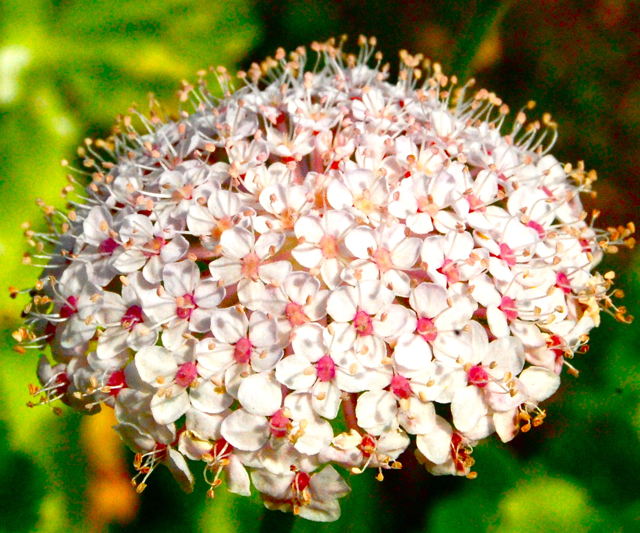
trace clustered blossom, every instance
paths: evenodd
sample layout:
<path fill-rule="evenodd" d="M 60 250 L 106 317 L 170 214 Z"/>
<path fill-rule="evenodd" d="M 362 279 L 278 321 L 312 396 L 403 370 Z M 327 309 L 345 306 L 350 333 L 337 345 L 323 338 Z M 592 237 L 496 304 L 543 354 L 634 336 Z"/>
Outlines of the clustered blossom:
<path fill-rule="evenodd" d="M 430 473 L 473 477 L 472 446 L 494 433 L 505 442 L 541 423 L 545 415 L 539 404 L 557 391 L 563 371 L 578 373 L 568 361 L 583 350 L 602 309 L 627 322 L 624 308 L 613 305 L 612 275 L 592 272 L 604 251 L 615 251 L 617 242 L 632 245 L 633 226 L 600 232 L 587 222 L 578 194 L 590 191 L 596 174 L 559 163 L 549 152 L 556 135 L 552 121 L 527 123 L 524 108 L 507 128 L 507 107 L 492 93 L 481 90 L 469 96 L 470 83 L 460 88 L 435 65 L 403 52 L 398 82 L 391 84 L 371 41 L 361 38 L 359 57 L 348 55 L 332 42 L 313 45 L 320 65 L 309 71 L 304 48 L 287 56 L 283 51 L 239 76 L 245 86 L 231 93 L 226 71 L 216 70 L 225 95 L 215 99 L 202 78 L 197 89 L 185 83 L 179 97 L 195 108 L 172 119 L 136 114 L 121 120 L 112 138 L 88 144 L 79 153 L 85 168 L 69 176 L 69 212 L 42 205 L 50 232 L 25 231 L 35 251 L 24 259 L 45 269 L 24 312 L 25 324 L 15 334 L 19 349 L 51 347 L 51 358 L 42 354 L 37 373 L 42 386 L 31 390 L 45 404 L 58 399 L 79 410 L 95 414 L 103 405 L 115 409 L 118 436 L 136 453 L 136 485 L 141 492 L 157 464 L 167 465 L 185 491 L 195 484 L 188 462 L 203 461 L 210 495 L 225 481 L 229 491 L 246 496 L 257 489 L 267 506 L 318 521 L 334 521 L 341 515 L 338 500 L 350 491 L 339 470 L 355 474 L 401 468 L 399 457 L 414 440 L 417 457 Z"/>

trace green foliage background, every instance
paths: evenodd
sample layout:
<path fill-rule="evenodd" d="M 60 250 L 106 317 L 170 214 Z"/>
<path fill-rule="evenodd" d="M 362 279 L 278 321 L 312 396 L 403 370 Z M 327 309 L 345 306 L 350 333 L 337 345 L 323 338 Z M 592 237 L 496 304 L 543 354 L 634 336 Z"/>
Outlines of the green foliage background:
<path fill-rule="evenodd" d="M 25 248 L 19 223 L 29 219 L 39 226 L 35 197 L 63 205 L 58 193 L 66 181 L 58 161 L 72 156 L 84 137 L 107 135 L 116 116 L 137 101 L 144 109 L 148 92 L 154 92 L 169 110 L 174 109 L 174 93 L 182 79 L 194 79 L 197 70 L 221 63 L 231 69 L 244 68 L 283 45 L 287 49 L 345 33 L 375 35 L 392 65 L 400 49 L 424 53 L 463 79 L 475 74 L 480 85 L 496 92 L 515 110 L 532 98 L 559 122 L 560 138 L 554 152 L 561 161 L 584 161 L 600 175 L 598 200 L 586 200 L 587 207 L 602 209 L 601 225 L 614 226 L 634 218 L 639 204 L 638 170 L 640 166 L 640 8 L 631 0 L 480 1 L 462 2 L 321 0 L 264 2 L 245 0 L 54 0 L 0 0 L 0 286 L 31 286 L 38 272 L 20 263 Z M 220 492 L 214 501 L 205 502 L 204 489 L 191 496 L 181 495 L 166 472 L 156 472 L 141 499 L 125 494 L 127 484 L 108 487 L 119 461 L 85 419 L 68 411 L 58 419 L 46 408 L 27 410 L 27 382 L 34 381 L 36 354 L 20 355 L 12 351 L 10 333 L 18 324 L 22 302 L 10 300 L 3 291 L 0 312 L 2 322 L 0 382 L 0 532 L 44 531 L 217 531 L 417 531 L 433 533 L 477 531 L 508 533 L 571 531 L 635 532 L 640 530 L 640 407 L 640 376 L 637 351 L 640 331 L 636 325 L 624 326 L 607 317 L 592 337 L 591 350 L 576 362 L 581 378 L 565 377 L 561 391 L 545 405 L 549 414 L 544 425 L 504 446 L 494 439 L 476 448 L 478 480 L 431 478 L 407 457 L 403 471 L 390 473 L 381 485 L 369 472 L 351 480 L 354 493 L 343 502 L 343 519 L 332 525 L 314 524 L 263 510 L 258 503 Z M 599 267 L 603 272 L 615 267 L 631 314 L 639 314 L 640 266 L 638 253 L 623 252 Z M 108 510 L 119 501 L 139 510 L 128 518 Z M 116 466 L 101 472 L 94 457 L 107 452 Z M 97 520 L 88 494 L 97 495 L 106 510 Z"/>

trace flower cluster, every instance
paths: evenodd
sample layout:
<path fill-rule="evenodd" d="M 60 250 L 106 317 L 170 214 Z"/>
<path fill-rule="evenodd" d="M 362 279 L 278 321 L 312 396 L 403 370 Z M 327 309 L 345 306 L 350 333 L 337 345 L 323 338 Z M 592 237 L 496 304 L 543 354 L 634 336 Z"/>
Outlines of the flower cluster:
<path fill-rule="evenodd" d="M 42 354 L 33 391 L 43 404 L 58 400 L 90 414 L 105 406 L 115 408 L 117 433 L 136 454 L 136 485 L 141 492 L 155 466 L 165 463 L 186 491 L 195 483 L 187 461 L 203 461 L 210 495 L 225 480 L 229 491 L 249 496 L 252 484 L 269 508 L 290 511 L 312 520 L 331 521 L 340 517 L 339 499 L 350 490 L 334 465 L 353 473 L 401 468 L 398 458 L 415 439 L 417 457 L 431 473 L 473 476 L 471 451 L 476 442 L 494 433 L 504 442 L 542 422 L 545 413 L 538 405 L 557 390 L 563 369 L 577 373 L 569 361 L 585 344 L 603 309 L 626 322 L 625 309 L 612 304 L 612 272 L 603 276 L 592 272 L 604 252 L 632 242 L 633 225 L 606 232 L 594 229 L 580 203 L 579 192 L 590 192 L 595 173 L 561 164 L 549 152 L 557 130 L 549 118 L 529 124 L 523 108 L 507 128 L 508 109 L 495 94 L 482 90 L 468 95 L 472 82 L 460 88 L 435 65 L 402 52 L 398 82 L 391 83 L 371 40 L 361 39 L 359 56 L 346 55 L 335 43 L 314 44 L 317 66 L 309 71 L 304 48 L 288 55 L 283 52 L 239 75 L 244 87 L 232 93 L 226 71 L 216 70 L 224 95 L 214 98 L 202 77 L 197 88 L 184 83 L 179 99 L 195 108 L 172 119 L 136 113 L 123 118 L 110 139 L 88 143 L 79 153 L 85 168 L 69 175 L 69 212 L 41 204 L 50 228 L 45 234 L 24 228 L 35 251 L 24 259 L 45 269 L 24 312 L 25 324 L 15 334 L 19 349 L 51 347 L 51 359 Z"/>

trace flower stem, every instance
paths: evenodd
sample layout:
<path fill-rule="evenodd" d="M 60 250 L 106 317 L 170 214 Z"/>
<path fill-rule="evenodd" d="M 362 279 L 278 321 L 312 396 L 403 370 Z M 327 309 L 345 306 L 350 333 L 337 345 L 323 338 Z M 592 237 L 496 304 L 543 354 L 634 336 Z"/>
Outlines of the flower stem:
<path fill-rule="evenodd" d="M 356 395 L 352 393 L 350 394 L 345 394 L 343 397 L 343 405 L 342 407 L 345 419 L 349 429 L 353 429 L 358 430 L 358 425 L 357 420 L 355 412 L 356 402 Z"/>

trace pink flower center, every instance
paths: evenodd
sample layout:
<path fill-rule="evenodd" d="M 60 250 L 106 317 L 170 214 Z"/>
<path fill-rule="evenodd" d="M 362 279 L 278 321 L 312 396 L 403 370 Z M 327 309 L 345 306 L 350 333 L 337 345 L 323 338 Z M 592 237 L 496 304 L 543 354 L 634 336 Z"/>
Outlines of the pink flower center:
<path fill-rule="evenodd" d="M 121 326 L 125 329 L 131 330 L 135 325 L 142 322 L 142 308 L 137 305 L 133 305 L 127 309 L 121 320 Z"/>
<path fill-rule="evenodd" d="M 515 255 L 511 248 L 506 244 L 504 243 L 500 245 L 500 258 L 506 262 L 508 266 L 513 266 L 516 264 L 516 260 Z"/>
<path fill-rule="evenodd" d="M 241 364 L 245 364 L 250 362 L 252 344 L 248 338 L 240 338 L 236 343 L 234 353 L 234 358 L 237 363 Z"/>
<path fill-rule="evenodd" d="M 336 238 L 330 235 L 324 235 L 319 242 L 319 246 L 323 254 L 324 258 L 329 259 L 336 258 L 338 255 L 338 246 Z"/>
<path fill-rule="evenodd" d="M 189 319 L 193 310 L 196 308 L 194 297 L 190 294 L 185 294 L 185 295 L 176 299 L 177 307 L 176 313 L 179 318 L 184 319 Z"/>
<path fill-rule="evenodd" d="M 291 301 L 285 308 L 285 313 L 288 319 L 292 326 L 299 326 L 309 322 L 309 318 L 305 314 L 302 306 Z"/>
<path fill-rule="evenodd" d="M 355 328 L 357 333 L 361 336 L 367 336 L 373 334 L 373 327 L 371 317 L 366 312 L 362 311 L 357 311 L 353 321 L 353 324 Z"/>
<path fill-rule="evenodd" d="M 316 365 L 316 369 L 318 380 L 324 382 L 332 380 L 335 376 L 336 372 L 335 368 L 335 364 L 332 358 L 327 354 L 318 361 Z"/>
<path fill-rule="evenodd" d="M 432 198 L 423 196 L 422 196 L 417 199 L 418 211 L 422 213 L 423 212 L 428 214 L 432 217 L 435 217 L 439 210 L 438 206 L 433 203 Z"/>
<path fill-rule="evenodd" d="M 392 379 L 390 389 L 393 394 L 400 399 L 407 399 L 411 396 L 412 392 L 411 386 L 407 378 L 403 376 L 399 375 L 395 375 Z"/>
<path fill-rule="evenodd" d="M 155 255 L 159 255 L 162 247 L 166 245 L 166 240 L 161 237 L 156 237 L 149 241 L 146 245 L 144 251 L 143 249 L 143 254 L 148 257 Z"/>
<path fill-rule="evenodd" d="M 288 430 L 288 426 L 291 420 L 283 414 L 282 409 L 280 409 L 271 417 L 270 424 L 270 430 L 272 435 L 278 438 L 286 437 Z"/>
<path fill-rule="evenodd" d="M 482 388 L 486 386 L 489 380 L 489 376 L 485 370 L 480 366 L 472 366 L 468 372 L 468 383 L 476 386 Z"/>
<path fill-rule="evenodd" d="M 226 217 L 216 221 L 216 225 L 212 228 L 212 236 L 217 239 L 219 239 L 224 231 L 233 227 L 233 223 L 230 218 Z"/>
<path fill-rule="evenodd" d="M 556 286 L 560 288 L 566 294 L 570 294 L 572 291 L 570 282 L 568 276 L 563 272 L 558 272 L 557 277 Z"/>
<path fill-rule="evenodd" d="M 362 212 L 366 215 L 370 214 L 374 211 L 376 207 L 368 194 L 363 194 L 363 196 L 354 200 L 354 207 Z M 365 189 L 365 193 L 367 192 Z"/>
<path fill-rule="evenodd" d="M 101 243 L 99 247 L 99 252 L 102 253 L 111 254 L 120 245 L 112 238 L 108 238 Z"/>
<path fill-rule="evenodd" d="M 124 371 L 122 370 L 118 370 L 113 372 L 110 377 L 106 384 L 109 389 L 109 394 L 112 396 L 116 396 L 122 389 L 127 388 Z"/>
<path fill-rule="evenodd" d="M 460 278 L 459 272 L 457 266 L 453 261 L 446 258 L 442 266 L 438 271 L 444 275 L 445 275 L 449 284 L 454 284 L 459 282 Z"/>
<path fill-rule="evenodd" d="M 244 278 L 258 278 L 258 272 L 261 262 L 259 256 L 255 252 L 251 252 L 242 259 L 242 265 L 241 272 Z"/>
<path fill-rule="evenodd" d="M 542 225 L 532 220 L 530 220 L 527 224 L 527 226 L 536 230 L 538 234 L 541 239 L 545 238 L 546 234 L 546 233 Z"/>
<path fill-rule="evenodd" d="M 378 248 L 373 255 L 373 260 L 378 268 L 380 272 L 385 273 L 393 267 L 393 263 L 391 255 L 389 251 L 384 248 Z"/>
<path fill-rule="evenodd" d="M 511 297 L 504 296 L 501 301 L 499 308 L 505 315 L 508 321 L 512 321 L 516 319 L 518 315 L 516 303 Z"/>
<path fill-rule="evenodd" d="M 187 362 L 180 366 L 176 375 L 175 379 L 177 384 L 181 387 L 187 387 L 191 385 L 197 377 L 197 369 L 196 364 L 191 362 Z"/>
<path fill-rule="evenodd" d="M 67 299 L 66 304 L 61 307 L 60 313 L 60 317 L 65 319 L 78 312 L 77 307 L 77 298 L 74 296 L 69 296 Z"/>
<path fill-rule="evenodd" d="M 469 204 L 471 212 L 472 211 L 478 211 L 482 212 L 486 209 L 482 201 L 474 195 L 470 194 L 466 198 Z"/>
<path fill-rule="evenodd" d="M 438 332 L 432 320 L 428 318 L 420 318 L 417 323 L 416 333 L 422 336 L 426 342 L 433 342 L 437 337 Z"/>

